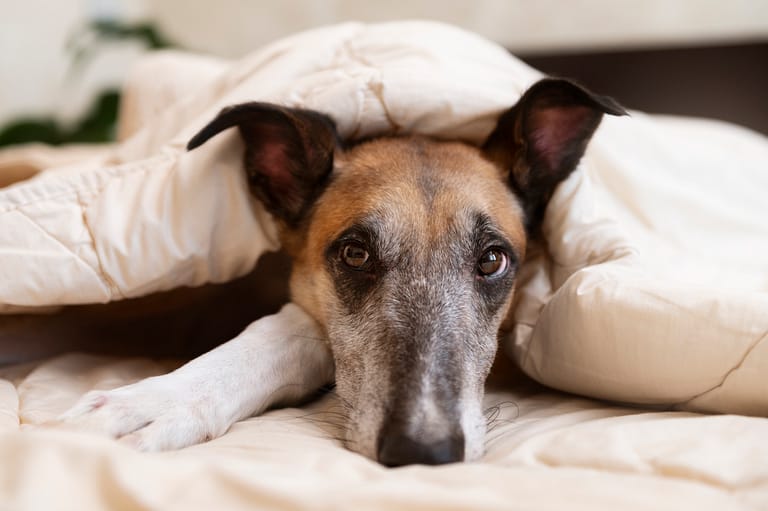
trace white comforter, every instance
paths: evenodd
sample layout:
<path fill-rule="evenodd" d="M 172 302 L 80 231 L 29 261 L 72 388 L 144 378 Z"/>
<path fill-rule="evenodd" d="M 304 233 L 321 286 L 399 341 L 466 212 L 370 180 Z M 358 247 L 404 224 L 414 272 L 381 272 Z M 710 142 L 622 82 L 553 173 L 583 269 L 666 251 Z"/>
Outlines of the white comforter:
<path fill-rule="evenodd" d="M 272 221 L 248 195 L 240 165 L 242 146 L 236 133 L 227 133 L 189 154 L 184 143 L 224 105 L 256 99 L 321 110 L 335 117 L 343 136 L 356 137 L 395 132 L 414 132 L 478 142 L 489 132 L 498 113 L 510 106 L 540 75 L 486 40 L 444 25 L 411 22 L 368 26 L 348 24 L 301 34 L 274 44 L 236 63 L 171 54 L 152 57 L 137 68 L 128 86 L 121 131 L 125 140 L 112 150 L 86 154 L 27 150 L 0 154 L 0 174 L 41 162 L 66 162 L 0 190 L 0 312 L 64 304 L 111 301 L 180 286 L 228 280 L 250 271 L 261 252 L 277 247 Z M 111 386 L 160 370 L 149 363 L 71 357 L 8 371 L 0 391 L 0 506 L 43 508 L 44 496 L 35 491 L 35 479 L 51 481 L 50 495 L 65 495 L 64 488 L 98 508 L 117 496 L 137 508 L 237 508 L 252 498 L 260 506 L 371 509 L 405 503 L 424 509 L 595 508 L 711 509 L 768 505 L 768 419 L 633 411 L 543 392 L 491 395 L 488 403 L 515 402 L 503 408 L 506 420 L 490 435 L 488 456 L 479 464 L 387 471 L 345 451 L 304 411 L 288 410 L 242 423 L 222 439 L 177 453 L 142 456 L 107 442 L 66 432 L 19 430 L 19 423 L 35 424 L 62 409 L 87 388 Z M 711 121 L 666 118 L 635 113 L 629 118 L 605 118 L 580 168 L 554 195 L 543 224 L 550 254 L 533 256 L 522 273 L 516 330 L 505 346 L 526 373 L 546 385 L 587 396 L 695 410 L 768 416 L 768 203 L 768 140 L 747 130 Z"/>

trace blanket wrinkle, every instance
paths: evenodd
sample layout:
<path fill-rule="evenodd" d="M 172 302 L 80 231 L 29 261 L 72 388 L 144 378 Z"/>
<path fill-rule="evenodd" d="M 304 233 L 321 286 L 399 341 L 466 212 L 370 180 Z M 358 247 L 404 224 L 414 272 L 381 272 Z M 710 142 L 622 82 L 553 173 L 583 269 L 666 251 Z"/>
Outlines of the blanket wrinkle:
<path fill-rule="evenodd" d="M 386 119 L 390 126 L 391 134 L 396 135 L 401 132 L 402 128 L 395 120 L 388 107 L 384 95 L 384 84 L 380 81 L 370 81 L 365 84 L 376 98 L 377 98 L 380 103 L 386 118 Z"/>
<path fill-rule="evenodd" d="M 391 134 L 398 134 L 402 128 L 395 120 L 389 109 L 383 93 L 384 86 L 379 72 L 378 80 L 371 78 L 365 82 L 365 86 L 374 96 L 378 101 L 384 113 L 387 122 L 389 123 Z M 356 51 L 353 46 L 353 40 L 349 39 L 342 44 L 348 58 L 359 63 L 363 66 L 374 71 L 377 70 L 375 66 Z M 359 127 L 363 124 L 359 123 L 357 128 L 352 136 L 352 140 L 358 136 Z"/>
<path fill-rule="evenodd" d="M 126 298 L 115 281 L 109 276 L 105 269 L 99 252 L 96 248 L 94 234 L 87 216 L 86 205 L 81 195 L 78 193 L 78 201 L 80 205 L 82 223 L 90 238 L 92 248 L 96 258 L 98 266 L 98 273 L 102 279 L 105 285 L 109 290 L 109 294 L 119 300 Z"/>
<path fill-rule="evenodd" d="M 99 273 L 83 256 L 47 230 L 29 214 L 20 207 L 5 213 L 6 218 L 13 215 L 23 218 L 23 222 L 17 220 L 17 224 L 25 227 L 24 239 L 30 241 L 30 231 L 26 229 L 31 226 L 41 237 L 34 240 L 37 246 L 33 248 L 22 246 L 8 251 L 5 255 L 10 259 L 25 259 L 45 261 L 50 265 L 50 260 L 63 259 L 60 251 L 70 255 L 71 259 L 63 262 L 59 261 L 63 266 L 55 265 L 56 268 L 66 267 L 70 269 L 79 268 L 81 272 L 86 269 L 87 274 L 83 277 L 92 282 L 101 282 Z M 41 288 L 45 281 L 41 279 L 35 280 L 35 275 L 28 275 L 26 285 L 32 288 L 33 297 L 48 296 L 45 290 Z M 14 293 L 19 291 L 17 280 L 10 284 L 6 284 L 5 291 Z M 94 297 L 102 297 L 107 295 L 103 286 L 94 290 Z M 3 273 L 7 276 L 14 274 L 6 267 Z M 35 305 L 34 300 L 33 303 L 20 303 L 21 306 Z M 9 312 L 14 310 L 11 305 Z M 0 256 L 3 251 L 0 247 Z"/>
<path fill-rule="evenodd" d="M 30 215 L 26 213 L 20 208 L 15 211 L 24 217 L 29 223 L 40 231 L 47 239 L 51 240 L 59 247 L 71 254 L 74 258 L 92 271 L 97 276 L 101 277 L 100 270 L 87 261 L 71 247 L 58 238 L 52 233 L 46 229 L 37 221 L 33 219 Z M 108 286 L 108 282 L 104 282 Z"/>
<path fill-rule="evenodd" d="M 140 173 L 150 171 L 152 167 L 162 163 L 168 156 L 160 155 L 155 157 L 135 162 L 94 166 L 91 161 L 88 167 L 75 174 L 61 178 L 53 171 L 49 182 L 42 183 L 38 180 L 23 181 L 6 188 L 0 188 L 0 215 L 11 212 L 24 207 L 37 204 L 44 201 L 59 201 L 66 202 L 66 199 L 78 199 L 83 192 L 94 195 L 98 195 L 110 183 L 109 179 L 118 179 L 130 173 Z"/>
<path fill-rule="evenodd" d="M 747 360 L 756 348 L 768 338 L 768 331 L 767 331 L 755 339 L 741 356 L 737 363 L 730 368 L 720 379 L 718 383 L 711 387 L 687 399 L 675 404 L 679 408 L 684 408 L 689 404 L 696 400 L 721 388 L 725 385 L 727 380 L 735 373 L 741 369 Z"/>

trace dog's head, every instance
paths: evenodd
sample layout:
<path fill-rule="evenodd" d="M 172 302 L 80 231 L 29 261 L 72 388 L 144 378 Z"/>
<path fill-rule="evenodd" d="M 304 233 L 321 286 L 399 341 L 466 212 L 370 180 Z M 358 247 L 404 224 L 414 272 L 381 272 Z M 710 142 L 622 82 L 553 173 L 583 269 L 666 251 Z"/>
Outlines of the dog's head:
<path fill-rule="evenodd" d="M 484 385 L 496 352 L 498 328 L 510 309 L 517 270 L 523 259 L 528 237 L 536 232 L 554 188 L 574 170 L 603 114 L 624 114 L 616 103 L 564 80 L 544 79 L 530 88 L 516 105 L 501 116 L 496 127 L 481 148 L 419 137 L 386 137 L 345 146 L 339 140 L 332 120 L 321 113 L 253 102 L 225 109 L 189 143 L 192 149 L 225 128 L 238 126 L 246 145 L 245 167 L 251 189 L 279 222 L 284 247 L 293 258 L 292 298 L 324 327 L 335 359 L 337 391 L 349 416 L 346 438 L 350 448 L 390 466 L 417 463 L 435 464 L 476 458 L 482 453 L 485 423 L 481 407 Z"/>

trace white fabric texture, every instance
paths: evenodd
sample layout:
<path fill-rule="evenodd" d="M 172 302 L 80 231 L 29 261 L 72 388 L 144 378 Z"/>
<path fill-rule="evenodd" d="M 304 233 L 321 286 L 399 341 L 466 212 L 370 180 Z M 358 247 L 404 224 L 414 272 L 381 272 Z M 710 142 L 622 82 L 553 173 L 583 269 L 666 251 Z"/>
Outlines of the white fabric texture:
<path fill-rule="evenodd" d="M 513 385 L 510 390 L 489 392 L 486 401 L 491 410 L 486 454 L 479 462 L 389 469 L 341 447 L 339 404 L 331 394 L 300 409 L 282 409 L 239 422 L 223 437 L 178 451 L 142 454 L 117 442 L 89 434 L 36 426 L 68 408 L 85 392 L 94 388 L 111 388 L 169 370 L 168 365 L 141 359 L 115 359 L 69 354 L 31 366 L 0 372 L 0 509 L 17 510 L 214 510 L 417 510 L 628 510 L 755 510 L 768 508 L 768 419 L 728 415 L 702 415 L 685 412 L 656 412 L 612 406 L 527 385 Z"/>
<path fill-rule="evenodd" d="M 250 270 L 261 253 L 277 245 L 271 220 L 248 195 L 240 167 L 241 146 L 236 133 L 227 133 L 192 153 L 184 152 L 184 142 L 224 105 L 256 99 L 322 110 L 336 118 L 343 137 L 357 137 L 396 132 L 414 132 L 478 142 L 489 132 L 498 113 L 509 106 L 540 75 L 490 43 L 467 33 L 436 24 L 401 23 L 370 26 L 351 24 L 306 33 L 272 45 L 235 64 L 177 55 L 156 56 L 138 69 L 128 87 L 120 133 L 135 134 L 106 156 L 82 160 L 0 191 L 0 307 L 28 307 L 109 301 L 177 287 L 229 280 Z M 518 326 L 510 351 L 526 372 L 548 385 L 593 396 L 631 402 L 676 404 L 695 409 L 768 415 L 768 313 L 768 244 L 768 209 L 762 196 L 768 188 L 768 144 L 763 136 L 715 122 L 660 118 L 635 113 L 629 118 L 606 118 L 577 173 L 555 194 L 544 225 L 552 261 L 542 258 L 532 278 L 519 288 Z M 169 69 L 177 70 L 165 80 L 155 79 Z"/>
<path fill-rule="evenodd" d="M 242 146 L 236 133 L 225 133 L 189 154 L 184 143 L 224 105 L 257 99 L 322 110 L 335 117 L 344 136 L 413 132 L 480 142 L 503 111 L 540 75 L 489 42 L 442 24 L 414 22 L 366 26 L 350 24 L 309 32 L 278 42 L 236 63 L 170 53 L 150 57 L 137 68 L 127 86 L 119 133 L 126 139 L 109 150 L 23 148 L 0 153 L 0 183 L 44 172 L 0 190 L 0 311 L 37 310 L 55 305 L 117 300 L 179 286 L 229 280 L 250 270 L 261 253 L 278 245 L 271 220 L 248 195 L 241 167 Z M 66 409 L 89 389 L 114 387 L 170 369 L 152 361 L 70 355 L 0 372 L 0 509 L 495 509 L 768 509 L 768 418 L 622 408 L 524 385 L 490 393 L 485 403 L 501 410 L 489 430 L 486 455 L 477 463 L 389 470 L 340 447 L 335 401 L 331 395 L 301 409 L 278 410 L 239 423 L 220 439 L 176 452 L 145 455 L 92 435 L 35 427 Z M 768 141 L 759 135 L 723 123 L 632 114 L 629 118 L 606 118 L 578 171 L 556 191 L 543 224 L 549 252 L 533 251 L 519 278 L 516 331 L 507 341 L 508 351 L 528 374 L 550 386 L 597 397 L 698 410 L 768 415 L 768 257 L 768 209 L 762 197 L 768 188 Z"/>
<path fill-rule="evenodd" d="M 196 77 L 208 75 L 209 82 L 180 97 L 101 161 L 92 161 L 3 189 L 0 201 L 2 260 L 0 264 L 0 304 L 23 306 L 101 302 L 142 295 L 179 286 L 225 281 L 248 272 L 262 252 L 276 246 L 272 222 L 249 197 L 241 167 L 242 144 L 234 130 L 189 153 L 183 149 L 189 138 L 226 105 L 258 99 L 325 111 L 337 120 L 342 137 L 358 137 L 391 132 L 415 132 L 479 141 L 492 127 L 497 114 L 510 105 L 538 75 L 500 48 L 480 38 L 455 29 L 418 23 L 370 26 L 351 24 L 304 33 L 274 44 L 225 69 L 215 64 L 195 64 L 195 73 L 183 59 L 178 66 Z M 150 94 L 163 66 L 157 62 L 145 66 L 145 75 L 131 80 L 126 97 L 137 98 L 130 84 L 143 81 L 142 91 Z M 134 107 L 119 131 L 131 134 L 153 109 L 134 99 Z M 150 104 L 162 104 L 163 94 L 156 94 Z"/>
<path fill-rule="evenodd" d="M 712 121 L 667 118 L 634 113 L 630 119 L 605 118 L 580 171 L 558 189 L 544 225 L 552 259 L 521 291 L 526 295 L 512 352 L 525 371 L 536 379 L 563 390 L 621 401 L 674 405 L 684 409 L 768 415 L 768 265 L 768 258 L 759 256 L 768 250 L 768 207 L 763 196 L 768 187 L 768 140 L 744 129 Z M 527 310 L 541 304 L 539 316 Z"/>
<path fill-rule="evenodd" d="M 192 152 L 184 151 L 185 142 L 224 106 L 255 99 L 321 110 L 334 117 L 344 138 L 393 133 L 419 133 L 479 143 L 490 132 L 497 116 L 541 76 L 496 45 L 457 29 L 435 23 L 403 22 L 378 25 L 347 24 L 308 32 L 277 42 L 236 63 L 167 54 L 152 58 L 137 70 L 129 84 L 120 132 L 129 137 L 108 152 L 72 161 L 0 190 L 0 311 L 124 299 L 180 286 L 226 281 L 250 271 L 261 253 L 278 245 L 272 220 L 248 194 L 241 166 L 242 144 L 233 129 Z M 768 208 L 763 196 L 768 187 L 768 141 L 758 134 L 717 122 L 633 114 L 627 118 L 605 118 L 577 172 L 556 190 L 543 225 L 550 255 L 532 255 L 518 286 L 517 328 L 506 347 L 527 374 L 552 387 L 601 398 L 638 403 L 674 405 L 684 409 L 768 415 L 768 256 Z"/>

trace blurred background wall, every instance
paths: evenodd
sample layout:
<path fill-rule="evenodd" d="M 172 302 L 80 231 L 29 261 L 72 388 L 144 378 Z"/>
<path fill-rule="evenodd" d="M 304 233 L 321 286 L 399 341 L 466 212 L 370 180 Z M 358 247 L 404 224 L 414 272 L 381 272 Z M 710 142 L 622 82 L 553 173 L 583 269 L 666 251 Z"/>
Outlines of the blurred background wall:
<path fill-rule="evenodd" d="M 768 43 L 768 1 L 764 0 L 403 0 L 374 1 L 344 0 L 283 0 L 278 2 L 245 0 L 0 0 L 0 127 L 19 117 L 51 116 L 66 125 L 83 116 L 99 90 L 118 86 L 131 63 L 147 48 L 141 41 L 107 40 L 88 46 L 95 35 L 84 28 L 93 20 L 116 21 L 127 25 L 147 21 L 168 39 L 184 49 L 235 58 L 274 39 L 308 28 L 347 20 L 374 21 L 419 18 L 447 21 L 477 32 L 500 43 L 517 54 L 531 58 L 534 65 L 550 56 L 723 45 Z M 74 60 L 73 55 L 81 48 L 95 48 L 86 59 Z"/>

